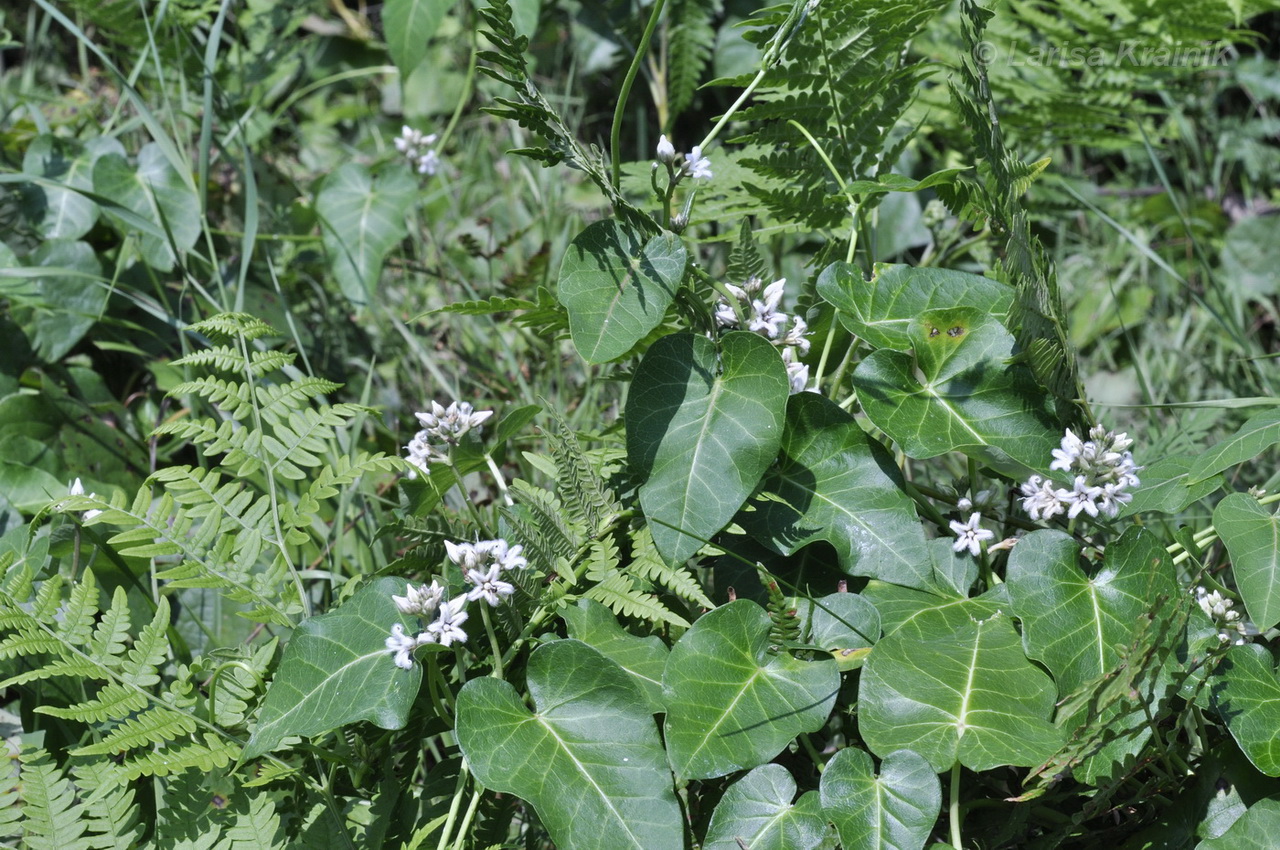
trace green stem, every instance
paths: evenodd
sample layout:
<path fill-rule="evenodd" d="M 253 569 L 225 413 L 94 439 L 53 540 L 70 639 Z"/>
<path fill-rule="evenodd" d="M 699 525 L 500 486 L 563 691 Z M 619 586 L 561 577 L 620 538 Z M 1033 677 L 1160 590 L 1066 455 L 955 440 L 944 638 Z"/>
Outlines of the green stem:
<path fill-rule="evenodd" d="M 466 106 L 470 101 L 473 87 L 478 55 L 477 33 L 478 27 L 470 27 L 471 35 L 471 50 L 462 92 L 448 123 L 437 143 L 437 150 L 443 151 L 447 142 L 452 134 Z"/>
<path fill-rule="evenodd" d="M 949 795 L 950 796 L 949 807 L 950 843 L 958 850 L 962 849 L 961 836 L 961 823 L 962 815 L 960 807 L 960 789 L 961 763 L 957 760 L 954 764 L 951 771 Z"/>
<path fill-rule="evenodd" d="M 481 608 L 482 619 L 488 636 L 493 660 L 492 676 L 500 680 L 504 678 L 502 655 L 494 628 L 493 628 L 489 605 L 482 601 Z"/>
<path fill-rule="evenodd" d="M 473 793 L 466 812 L 458 828 L 458 836 L 454 846 L 454 850 L 462 850 L 464 840 L 472 820 L 478 807 L 483 790 L 478 783 Z"/>
<path fill-rule="evenodd" d="M 445 850 L 453 831 L 453 826 L 457 818 L 458 811 L 469 777 L 469 770 L 465 757 L 460 764 L 457 784 L 445 824 L 442 830 L 440 839 L 437 845 L 437 850 Z"/>
<path fill-rule="evenodd" d="M 510 495 L 508 486 L 505 481 L 504 477 L 490 454 L 486 454 L 485 459 L 495 479 L 496 483 L 506 505 L 510 507 L 514 505 L 514 501 Z"/>
<path fill-rule="evenodd" d="M 621 153 L 620 148 L 621 127 L 623 115 L 630 91 L 646 54 L 653 34 L 665 5 L 666 0 L 657 0 L 653 4 L 650 16 L 638 47 L 623 82 L 615 109 L 610 137 L 611 157 L 611 180 L 615 189 L 620 188 Z"/>

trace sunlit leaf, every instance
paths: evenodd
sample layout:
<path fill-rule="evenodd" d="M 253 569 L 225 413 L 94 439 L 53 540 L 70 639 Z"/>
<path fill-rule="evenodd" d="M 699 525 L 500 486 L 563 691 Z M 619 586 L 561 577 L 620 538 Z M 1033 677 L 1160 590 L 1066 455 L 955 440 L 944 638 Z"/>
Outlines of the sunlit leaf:
<path fill-rule="evenodd" d="M 621 627 L 612 611 L 594 600 L 580 599 L 576 606 L 561 608 L 560 614 L 567 624 L 570 637 L 586 643 L 614 662 L 626 672 L 644 696 L 651 712 L 660 714 L 664 709 L 662 699 L 662 677 L 668 654 L 667 648 L 656 635 L 644 638 L 630 634 Z"/>
<path fill-rule="evenodd" d="M 1239 464 L 1253 460 L 1266 451 L 1280 442 L 1280 408 L 1271 408 L 1256 414 L 1246 421 L 1234 435 L 1213 446 L 1197 458 L 1187 476 L 1187 484 L 1194 484 Z"/>
<path fill-rule="evenodd" d="M 760 494 L 753 498 L 738 520 L 750 533 L 787 555 L 818 539 L 830 542 L 835 549 L 842 569 L 852 575 L 871 576 L 902 585 L 925 588 L 932 584 L 932 568 L 924 534 L 911 498 L 904 492 L 901 474 L 886 449 L 869 437 L 853 418 L 830 400 L 812 393 L 798 393 L 789 398 L 779 463 L 766 474 Z"/>
<path fill-rule="evenodd" d="M 1022 622 L 1028 657 L 1042 661 L 1055 677 L 1061 697 L 1114 668 L 1121 659 L 1121 651 L 1135 640 L 1141 619 L 1161 599 L 1170 599 L 1177 591 L 1170 558 L 1151 533 L 1135 527 L 1107 548 L 1105 562 L 1087 577 L 1079 566 L 1080 545 L 1070 535 L 1054 530 L 1035 531 L 1021 539 L 1010 555 L 1006 579 L 1014 613 Z"/>
<path fill-rule="evenodd" d="M 872 281 L 864 280 L 861 271 L 849 264 L 837 262 L 824 269 L 817 282 L 818 293 L 836 308 L 842 324 L 853 333 L 866 340 L 872 347 L 907 350 L 914 346 L 910 330 L 911 322 L 931 311 L 957 307 L 966 307 L 1004 320 L 1013 302 L 1013 287 L 992 279 L 958 271 L 893 264 L 877 264 Z"/>
<path fill-rule="evenodd" d="M 1280 622 L 1280 517 L 1264 508 L 1254 497 L 1244 493 L 1233 493 L 1224 498 L 1216 507 L 1213 514 L 1214 525 L 1226 546 L 1232 561 L 1232 574 L 1250 618 L 1259 629 L 1265 631 Z"/>
<path fill-rule="evenodd" d="M 334 276 L 344 296 L 355 305 L 366 305 L 374 296 L 386 254 L 406 234 L 405 215 L 414 193 L 414 184 L 403 168 L 392 169 L 375 179 L 363 165 L 349 161 L 325 177 L 322 188 L 316 197 L 315 209 L 322 222 L 322 238 Z"/>
<path fill-rule="evenodd" d="M 672 233 L 663 233 L 646 240 L 643 234 L 613 219 L 593 223 L 576 236 L 566 252 L 559 274 L 558 297 L 569 313 L 571 337 L 578 352 L 590 363 L 604 363 L 624 355 L 660 323 L 675 294 L 687 261 L 687 252 L 681 240 Z"/>
<path fill-rule="evenodd" d="M 817 793 L 812 791 L 805 793 L 793 804 L 797 784 L 786 768 L 776 764 L 765 764 L 753 770 L 730 786 L 725 792 L 712 815 L 706 838 L 702 845 L 703 850 L 740 850 L 744 846 L 757 850 L 812 850 L 821 846 L 828 837 L 829 831 Z"/>
<path fill-rule="evenodd" d="M 914 352 L 878 350 L 862 361 L 853 376 L 860 401 L 869 418 L 913 458 L 925 459 L 958 449 L 1019 480 L 1046 467 L 1062 435 L 1049 413 L 1047 393 L 1032 384 L 1028 373 L 1007 363 L 1014 352 L 1014 338 L 997 321 L 970 308 L 927 313 L 911 321 L 908 332 Z"/>
<path fill-rule="evenodd" d="M 1061 733 L 1050 724 L 1056 690 L 1051 679 L 1025 657 L 1020 638 L 1007 615 L 998 612 L 984 620 L 949 618 L 944 610 L 936 609 L 922 612 L 878 642 L 865 663 L 860 679 L 859 730 L 871 751 L 883 757 L 897 749 L 911 749 L 923 756 L 939 773 L 958 761 L 973 770 L 984 770 L 1003 765 L 1037 765 L 1061 745 Z"/>
<path fill-rule="evenodd" d="M 860 595 L 851 593 L 834 593 L 816 600 L 803 599 L 798 601 L 797 612 L 803 622 L 808 622 L 807 642 L 830 652 L 842 671 L 860 668 L 871 647 L 880 636 L 881 629 L 879 612 L 872 603 Z"/>
<path fill-rule="evenodd" d="M 835 824 L 844 850 L 918 850 L 924 846 L 936 822 L 941 805 L 941 787 L 935 771 L 924 758 L 911 750 L 898 750 L 890 753 L 883 759 L 878 774 L 868 753 L 853 747 L 847 747 L 836 754 L 822 774 L 820 790 L 824 814 Z"/>
<path fill-rule="evenodd" d="M 105 153 L 124 154 L 124 149 L 115 138 L 99 137 L 92 139 L 82 148 L 70 140 L 50 135 L 41 135 L 32 141 L 23 158 L 23 173 L 42 177 L 61 185 L 33 184 L 23 190 L 24 212 L 35 224 L 44 239 L 78 239 L 88 233 L 98 218 L 100 210 L 97 204 L 78 190 L 89 191 L 93 189 L 92 171 L 95 160 Z"/>
<path fill-rule="evenodd" d="M 156 225 L 160 234 L 144 232 L 140 235 L 140 250 L 143 260 L 153 268 L 162 271 L 170 271 L 186 252 L 192 249 L 201 231 L 201 213 L 199 201 L 188 181 L 183 179 L 157 143 L 149 143 L 138 152 L 136 169 L 130 167 L 124 156 L 118 153 L 109 153 L 96 159 L 93 168 L 93 186 L 96 193 L 111 199 L 141 218 Z M 104 211 L 124 233 L 135 232 L 129 223 L 107 207 Z"/>
<path fill-rule="evenodd" d="M 782 359 L 773 345 L 757 334 L 738 331 L 723 335 L 719 353 L 711 340 L 690 333 L 666 336 L 649 348 L 637 370 L 628 395 L 626 410 L 628 458 L 633 471 L 640 483 L 639 497 L 659 551 L 670 562 L 684 561 L 703 545 L 703 540 L 720 531 L 736 513 L 775 458 L 781 439 L 789 386 Z"/>
<path fill-rule="evenodd" d="M 479 781 L 491 791 L 513 794 L 529 802 L 561 850 L 645 850 L 683 846 L 683 820 L 655 723 L 645 701 L 627 673 L 596 650 L 577 640 L 559 640 L 538 648 L 529 658 L 526 683 L 534 705 L 532 713 L 510 683 L 485 676 L 470 680 L 457 697 L 458 742 Z"/>
<path fill-rule="evenodd" d="M 383 6 L 383 24 L 389 51 L 393 60 L 400 71 L 402 79 L 406 79 L 427 55 L 429 43 L 447 13 L 457 0 L 386 0 Z"/>
<path fill-rule="evenodd" d="M 1280 712 L 1280 683 L 1272 658 L 1261 647 L 1244 645 L 1231 647 L 1212 677 L 1210 687 L 1214 705 L 1237 744 L 1259 771 L 1271 777 L 1280 776 Z"/>
<path fill-rule="evenodd" d="M 1218 837 L 1204 840 L 1197 844 L 1195 850 L 1274 850 L 1280 831 L 1280 800 L 1265 798 L 1256 801 L 1239 817 L 1225 833 Z"/>
<path fill-rule="evenodd" d="M 757 766 L 776 756 L 796 735 L 820 728 L 830 713 L 839 688 L 839 673 L 833 660 L 803 661 L 783 651 L 769 652 L 769 614 L 753 601 L 739 600 L 703 615 L 671 650 L 663 680 L 667 710 L 665 738 L 672 766 L 681 778 L 710 778 Z"/>
<path fill-rule="evenodd" d="M 423 670 L 417 663 L 408 671 L 398 667 L 384 645 L 394 623 L 404 623 L 391 595 L 404 593 L 404 580 L 386 577 L 368 583 L 336 610 L 305 620 L 295 629 L 268 690 L 251 737 L 242 755 L 246 760 L 271 751 L 288 736 L 315 736 L 341 726 L 363 720 L 386 729 L 402 729 L 418 692 Z"/>

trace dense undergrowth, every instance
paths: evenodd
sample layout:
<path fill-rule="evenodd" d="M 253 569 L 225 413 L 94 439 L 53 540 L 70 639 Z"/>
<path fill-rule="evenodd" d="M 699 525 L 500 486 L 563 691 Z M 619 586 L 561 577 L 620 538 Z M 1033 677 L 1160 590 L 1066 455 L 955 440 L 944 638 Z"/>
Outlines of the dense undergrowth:
<path fill-rule="evenodd" d="M 13 758 L 0 791 L 0 832 L 17 847 L 675 848 L 1268 847 L 1280 829 L 1278 500 L 1280 228 L 1276 4 L 1263 2 L 796 2 L 768 7 L 745 0 L 389 0 L 381 5 L 256 0 L 0 3 L 0 716 Z"/>

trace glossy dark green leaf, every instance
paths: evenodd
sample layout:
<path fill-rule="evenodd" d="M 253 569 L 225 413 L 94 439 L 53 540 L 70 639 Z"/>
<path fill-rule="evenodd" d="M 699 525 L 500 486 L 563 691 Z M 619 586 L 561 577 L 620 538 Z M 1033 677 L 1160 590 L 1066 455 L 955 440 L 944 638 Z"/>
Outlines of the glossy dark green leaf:
<path fill-rule="evenodd" d="M 774 757 L 800 733 L 815 731 L 826 722 L 839 689 L 840 675 L 834 660 L 803 661 L 783 651 L 769 652 L 770 618 L 765 610 L 750 600 L 739 600 L 707 613 L 671 649 L 663 679 L 666 708 L 665 738 L 670 760 L 678 776 L 687 779 L 715 777 L 758 766 Z"/>
<path fill-rule="evenodd" d="M 1133 643 L 1145 614 L 1162 600 L 1170 600 L 1178 591 L 1170 558 L 1151 532 L 1135 527 L 1107 547 L 1105 562 L 1087 577 L 1079 566 L 1080 545 L 1069 535 L 1053 530 L 1035 531 L 1020 540 L 1010 555 L 1006 577 L 1014 614 L 1022 621 L 1028 657 L 1042 661 L 1056 680 L 1061 697 L 1118 666 L 1122 651 Z"/>
<path fill-rule="evenodd" d="M 1196 850 L 1275 850 L 1280 832 L 1280 800 L 1269 798 L 1256 801 L 1222 836 L 1202 841 L 1196 845 Z"/>
<path fill-rule="evenodd" d="M 1259 771 L 1271 777 L 1280 776 L 1280 696 L 1280 681 L 1272 659 L 1261 647 L 1245 645 L 1231 647 L 1212 677 L 1210 683 L 1213 704 L 1240 748 Z"/>
<path fill-rule="evenodd" d="M 621 627 L 612 611 L 594 600 L 580 599 L 576 606 L 561 608 L 560 614 L 567 624 L 570 637 L 586 643 L 614 662 L 627 673 L 644 696 L 652 713 L 664 712 L 662 697 L 662 678 L 668 655 L 667 648 L 656 635 L 644 638 L 630 634 Z"/>
<path fill-rule="evenodd" d="M 1245 493 L 1233 493 L 1222 500 L 1216 507 L 1213 514 L 1214 524 L 1231 557 L 1233 576 L 1250 618 L 1259 629 L 1265 631 L 1280 622 L 1280 517 L 1258 503 L 1257 499 Z"/>
<path fill-rule="evenodd" d="M 882 629 L 886 635 L 910 623 L 917 617 L 934 611 L 951 627 L 958 627 L 968 621 L 984 619 L 1010 607 L 1006 589 L 1003 584 L 979 597 L 969 598 L 954 592 L 945 594 L 941 589 L 931 592 L 903 587 L 873 580 L 869 582 L 860 595 L 872 603 L 880 613 Z"/>
<path fill-rule="evenodd" d="M 384 729 L 402 729 L 418 692 L 423 670 L 417 663 L 409 670 L 398 668 L 384 645 L 394 623 L 405 623 L 391 596 L 404 593 L 404 580 L 386 577 L 370 582 L 336 610 L 305 620 L 293 631 L 276 674 L 270 684 L 251 737 L 242 755 L 246 760 L 272 751 L 288 736 L 314 736 L 357 721 L 368 721 Z"/>
<path fill-rule="evenodd" d="M 151 268 L 169 272 L 187 251 L 192 249 L 201 231 L 200 205 L 189 178 L 185 179 L 173 166 L 157 143 L 149 143 L 138 152 L 136 170 L 118 153 L 109 153 L 96 159 L 93 168 L 93 186 L 96 193 L 111 199 L 139 217 L 155 225 L 159 232 L 141 232 L 139 245 L 142 258 Z M 124 233 L 137 233 L 130 223 L 108 207 L 103 210 Z"/>
<path fill-rule="evenodd" d="M 923 756 L 939 773 L 958 761 L 973 770 L 984 770 L 1003 765 L 1033 766 L 1042 762 L 1062 744 L 1062 734 L 1048 722 L 1054 708 L 1056 690 L 1051 679 L 1028 660 L 1008 615 L 999 612 L 982 621 L 951 616 L 943 609 L 923 611 L 877 643 L 862 669 L 859 696 L 859 729 L 869 749 L 882 758 L 897 749 L 911 749 Z"/>
<path fill-rule="evenodd" d="M 757 850 L 814 850 L 822 846 L 829 836 L 829 830 L 817 793 L 809 791 L 792 804 L 797 787 L 794 779 L 787 769 L 777 764 L 765 764 L 753 770 L 730 786 L 725 792 L 712 815 L 705 840 L 701 845 L 704 850 L 740 850 L 744 846 Z"/>
<path fill-rule="evenodd" d="M 913 458 L 926 459 L 957 449 L 1016 479 L 1023 479 L 1036 470 L 1044 472 L 1062 436 L 1049 411 L 1047 393 L 1033 385 L 1026 371 L 1007 362 L 1014 352 L 1014 338 L 997 321 L 969 308 L 927 313 L 909 323 L 908 333 L 914 352 L 879 350 L 864 359 L 853 375 L 859 399 L 869 418 Z"/>
<path fill-rule="evenodd" d="M 458 742 L 478 780 L 491 791 L 513 794 L 531 803 L 560 850 L 647 850 L 683 846 L 683 821 L 654 719 L 626 671 L 580 640 L 561 640 L 540 647 L 529 657 L 526 683 L 535 709 L 531 712 L 512 684 L 489 677 L 474 678 L 463 686 L 457 698 Z"/>
<path fill-rule="evenodd" d="M 789 388 L 785 366 L 776 348 L 758 334 L 738 331 L 723 335 L 719 353 L 711 340 L 690 333 L 666 336 L 650 346 L 636 372 L 626 403 L 627 444 L 630 467 L 640 482 L 639 497 L 659 551 L 670 562 L 683 562 L 732 519 L 776 457 L 781 438 Z"/>
<path fill-rule="evenodd" d="M 1187 484 L 1194 484 L 1239 464 L 1253 460 L 1270 448 L 1280 443 L 1280 408 L 1271 408 L 1256 414 L 1246 421 L 1234 435 L 1213 446 L 1197 458 L 1187 477 Z"/>
<path fill-rule="evenodd" d="M 687 251 L 678 236 L 666 232 L 650 238 L 614 219 L 594 222 L 575 237 L 565 254 L 559 274 L 558 297 L 569 313 L 571 337 L 578 352 L 590 363 L 604 363 L 623 356 L 660 323 L 678 288 L 687 260 Z"/>
<path fill-rule="evenodd" d="M 811 393 L 798 393 L 789 398 L 779 463 L 767 472 L 761 490 L 740 516 L 739 522 L 751 533 L 787 556 L 816 540 L 826 540 L 835 548 L 842 570 L 852 575 L 870 576 L 905 586 L 926 587 L 932 585 L 932 567 L 924 533 L 911 498 L 905 493 L 902 477 L 887 451 L 867 435 L 852 417 L 827 398 Z"/>
<path fill-rule="evenodd" d="M 839 751 L 827 765 L 821 779 L 820 791 L 824 814 L 837 826 L 843 850 L 921 850 L 932 831 L 941 807 L 941 787 L 935 771 L 924 758 L 911 750 L 897 750 L 886 755 L 877 774 L 870 756 L 860 749 L 849 747 Z"/>
<path fill-rule="evenodd" d="M 400 71 L 402 79 L 406 79 L 426 56 L 429 43 L 445 16 L 457 0 L 386 0 L 383 9 L 383 22 L 388 48 L 393 60 Z"/>
<path fill-rule="evenodd" d="M 836 262 L 824 269 L 817 282 L 818 294 L 837 308 L 841 322 L 848 330 L 864 339 L 874 348 L 908 350 L 914 346 L 910 328 L 912 322 L 929 312 L 946 308 L 964 307 L 1004 320 L 1013 302 L 1013 288 L 992 279 L 958 271 L 893 264 L 877 264 L 872 281 L 864 281 L 860 270 L 846 263 Z"/>
<path fill-rule="evenodd" d="M 1133 495 L 1133 500 L 1122 508 L 1118 518 L 1123 518 L 1145 512 L 1152 511 L 1174 514 L 1181 512 L 1195 502 L 1211 494 L 1222 485 L 1221 475 L 1212 475 L 1193 484 L 1189 484 L 1191 470 L 1197 459 L 1190 455 L 1177 455 L 1160 459 L 1146 465 L 1140 475 L 1140 485 Z"/>
<path fill-rule="evenodd" d="M 393 169 L 375 179 L 363 165 L 349 161 L 327 176 L 315 202 L 315 209 L 322 222 L 322 240 L 329 258 L 332 271 L 344 296 L 355 305 L 366 305 L 375 294 L 386 254 L 406 234 L 405 215 L 414 194 L 414 183 L 404 169 Z"/>

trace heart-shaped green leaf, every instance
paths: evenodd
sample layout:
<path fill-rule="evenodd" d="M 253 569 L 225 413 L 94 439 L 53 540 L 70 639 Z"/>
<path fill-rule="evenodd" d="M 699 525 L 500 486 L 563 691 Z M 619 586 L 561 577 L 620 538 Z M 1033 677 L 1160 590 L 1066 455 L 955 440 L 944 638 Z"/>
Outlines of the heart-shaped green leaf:
<path fill-rule="evenodd" d="M 743 598 L 701 616 L 671 650 L 663 680 L 667 710 L 665 738 L 671 763 L 679 777 L 690 779 L 715 777 L 758 766 L 777 755 L 796 735 L 820 728 L 827 720 L 839 688 L 840 676 L 834 660 L 802 661 L 783 651 L 769 652 L 770 617 L 758 604 Z"/>
<path fill-rule="evenodd" d="M 414 194 L 414 184 L 403 168 L 396 168 L 374 179 L 363 165 L 348 162 L 327 176 L 315 202 L 315 209 L 322 222 L 322 240 L 329 257 L 332 271 L 344 296 L 355 305 L 366 305 L 375 293 L 385 255 L 406 234 L 405 215 Z"/>
<path fill-rule="evenodd" d="M 444 17 L 457 0 L 386 0 L 382 10 L 383 26 L 390 54 L 400 73 L 401 79 L 406 80 L 427 54 L 428 46 Z"/>
<path fill-rule="evenodd" d="M 96 322 L 108 301 L 109 289 L 101 279 L 102 272 L 96 253 L 86 242 L 56 239 L 43 242 L 29 258 L 31 264 L 48 270 L 47 276 L 41 276 L 36 282 L 40 300 L 33 319 L 34 331 L 32 339 L 33 346 L 42 358 L 50 362 L 59 360 L 75 346 Z"/>
<path fill-rule="evenodd" d="M 859 729 L 870 750 L 883 758 L 896 749 L 911 749 L 925 757 L 938 773 L 958 761 L 975 771 L 1003 765 L 1033 766 L 1047 759 L 1062 743 L 1062 734 L 1047 721 L 1053 712 L 1056 690 L 1051 679 L 1025 657 L 1020 638 L 1007 615 L 997 613 L 984 620 L 957 622 L 940 609 L 924 611 L 878 642 L 864 665 L 860 680 Z"/>
<path fill-rule="evenodd" d="M 158 144 L 150 143 L 139 151 L 136 169 L 131 168 L 120 153 L 109 153 L 97 159 L 93 167 L 93 186 L 96 193 L 111 199 L 143 219 L 156 225 L 163 237 L 155 233 L 141 232 L 140 249 L 143 260 L 152 268 L 163 271 L 171 271 L 182 255 L 193 248 L 201 230 L 201 214 L 199 201 L 190 184 L 173 166 Z M 103 209 L 124 233 L 135 232 L 131 225 L 107 207 Z"/>
<path fill-rule="evenodd" d="M 639 497 L 659 551 L 670 563 L 683 562 L 732 519 L 775 458 L 781 439 L 789 386 L 785 366 L 775 347 L 758 334 L 738 331 L 723 335 L 719 354 L 711 340 L 692 334 L 674 334 L 661 339 L 648 349 L 635 374 L 626 405 L 628 459 L 640 483 Z"/>
<path fill-rule="evenodd" d="M 620 667 L 581 641 L 563 640 L 544 645 L 531 654 L 527 669 L 527 685 L 535 707 L 532 713 L 511 684 L 485 676 L 464 684 L 457 698 L 458 742 L 478 780 L 490 790 L 516 795 L 532 804 L 556 845 L 567 850 L 646 850 L 683 846 L 683 820 L 654 719 L 630 678 Z"/>
<path fill-rule="evenodd" d="M 927 592 L 871 580 L 860 595 L 872 603 L 881 614 L 881 626 L 886 635 L 910 623 L 917 617 L 933 612 L 947 623 L 949 627 L 958 628 L 970 620 L 984 619 L 1010 607 L 1006 588 L 1002 584 L 978 597 L 968 598 L 957 593 L 942 595 L 938 592 Z"/>
<path fill-rule="evenodd" d="M 928 839 L 941 809 L 941 788 L 935 771 L 923 757 L 911 750 L 899 750 L 888 754 L 882 761 L 879 774 L 875 772 L 871 757 L 860 749 L 850 747 L 842 750 L 829 762 L 821 778 L 820 793 L 825 815 L 837 826 L 843 850 L 920 850 Z"/>
<path fill-rule="evenodd" d="M 1250 618 L 1259 629 L 1265 631 L 1280 622 L 1280 518 L 1266 509 L 1253 497 L 1244 493 L 1234 493 L 1224 498 L 1216 507 L 1213 514 L 1214 523 L 1232 558 L 1232 570 L 1237 586 Z"/>
<path fill-rule="evenodd" d="M 95 160 L 105 153 L 125 154 L 123 147 L 114 138 L 98 137 L 82 148 L 71 141 L 50 135 L 41 135 L 32 141 L 23 158 L 23 172 L 61 185 L 51 185 L 48 181 L 24 188 L 24 212 L 35 224 L 41 236 L 46 239 L 78 239 L 91 230 L 99 215 L 99 205 L 82 193 L 93 189 L 92 171 Z"/>
<path fill-rule="evenodd" d="M 385 577 L 367 584 L 336 610 L 305 620 L 294 630 L 260 710 L 255 729 L 243 753 L 244 760 L 272 751 L 285 737 L 317 735 L 363 719 L 385 729 L 402 729 L 418 692 L 422 674 L 420 665 L 407 670 L 397 667 L 385 644 L 394 623 L 404 623 L 391 595 L 404 592 L 404 580 Z"/>
<path fill-rule="evenodd" d="M 913 458 L 927 459 L 956 449 L 983 461 L 1011 477 L 1021 479 L 1038 470 L 1043 473 L 1061 437 L 1061 429 L 1055 425 L 1048 406 L 1048 394 L 1033 385 L 1028 372 L 1007 362 L 1014 352 L 1014 338 L 995 320 L 968 308 L 929 313 L 911 322 L 908 332 L 914 353 L 879 349 L 861 362 L 854 375 L 854 384 L 867 416 Z"/>
<path fill-rule="evenodd" d="M 1274 850 L 1280 831 L 1280 800 L 1265 798 L 1255 802 L 1237 819 L 1225 833 L 1216 838 L 1206 839 L 1197 844 L 1195 850 Z"/>
<path fill-rule="evenodd" d="M 843 570 L 852 575 L 870 576 L 905 586 L 926 588 L 932 585 L 932 568 L 924 534 L 911 498 L 905 493 L 902 477 L 887 451 L 868 436 L 853 418 L 833 402 L 814 393 L 798 393 L 789 398 L 779 463 L 766 474 L 761 493 L 751 501 L 739 520 L 748 531 L 787 556 L 817 539 L 833 544 Z"/>
<path fill-rule="evenodd" d="M 575 237 L 565 254 L 559 274 L 558 297 L 569 313 L 571 335 L 576 349 L 590 363 L 604 363 L 625 355 L 661 321 L 678 288 L 687 260 L 687 252 L 679 237 L 667 231 L 646 240 L 643 233 L 611 219 L 593 223 Z"/>
<path fill-rule="evenodd" d="M 1056 679 L 1060 697 L 1115 668 L 1122 658 L 1121 652 L 1132 644 L 1145 614 L 1161 599 L 1170 600 L 1177 591 L 1170 558 L 1151 533 L 1139 528 L 1130 528 L 1120 540 L 1108 545 L 1104 564 L 1090 577 L 1079 569 L 1079 545 L 1070 535 L 1052 530 L 1035 531 L 1020 540 L 1010 556 L 1007 571 L 1007 584 L 1015 615 L 1022 621 L 1028 657 L 1042 661 Z"/>
<path fill-rule="evenodd" d="M 777 764 L 765 764 L 751 771 L 728 788 L 713 813 L 705 840 L 701 845 L 704 850 L 740 850 L 744 846 L 757 850 L 813 850 L 824 845 L 829 836 L 829 830 L 817 792 L 806 792 L 793 804 L 797 784 L 787 769 Z"/>
<path fill-rule="evenodd" d="M 1261 647 L 1244 645 L 1230 648 L 1213 675 L 1210 688 L 1214 705 L 1238 745 L 1257 769 L 1268 776 L 1280 776 L 1280 694 L 1280 683 L 1271 657 Z"/>
<path fill-rule="evenodd" d="M 1254 415 L 1244 423 L 1234 435 L 1212 447 L 1197 458 L 1187 477 L 1187 484 L 1195 484 L 1234 466 L 1254 459 L 1268 449 L 1280 442 L 1280 408 L 1271 408 Z"/>
<path fill-rule="evenodd" d="M 614 662 L 625 671 L 643 694 L 652 713 L 664 712 L 662 698 L 662 678 L 669 651 L 657 636 L 643 638 L 627 633 L 619 624 L 614 614 L 602 604 L 590 599 L 580 599 L 575 607 L 562 608 L 560 614 L 567 624 L 570 637 L 588 644 Z"/>
<path fill-rule="evenodd" d="M 910 330 L 911 322 L 928 312 L 962 306 L 1004 320 L 1013 302 L 1013 288 L 993 279 L 957 271 L 895 264 L 878 264 L 871 281 L 864 281 L 860 270 L 848 263 L 836 262 L 824 269 L 817 282 L 817 291 L 827 301 L 836 307 L 842 324 L 875 348 L 906 350 L 914 346 Z"/>

